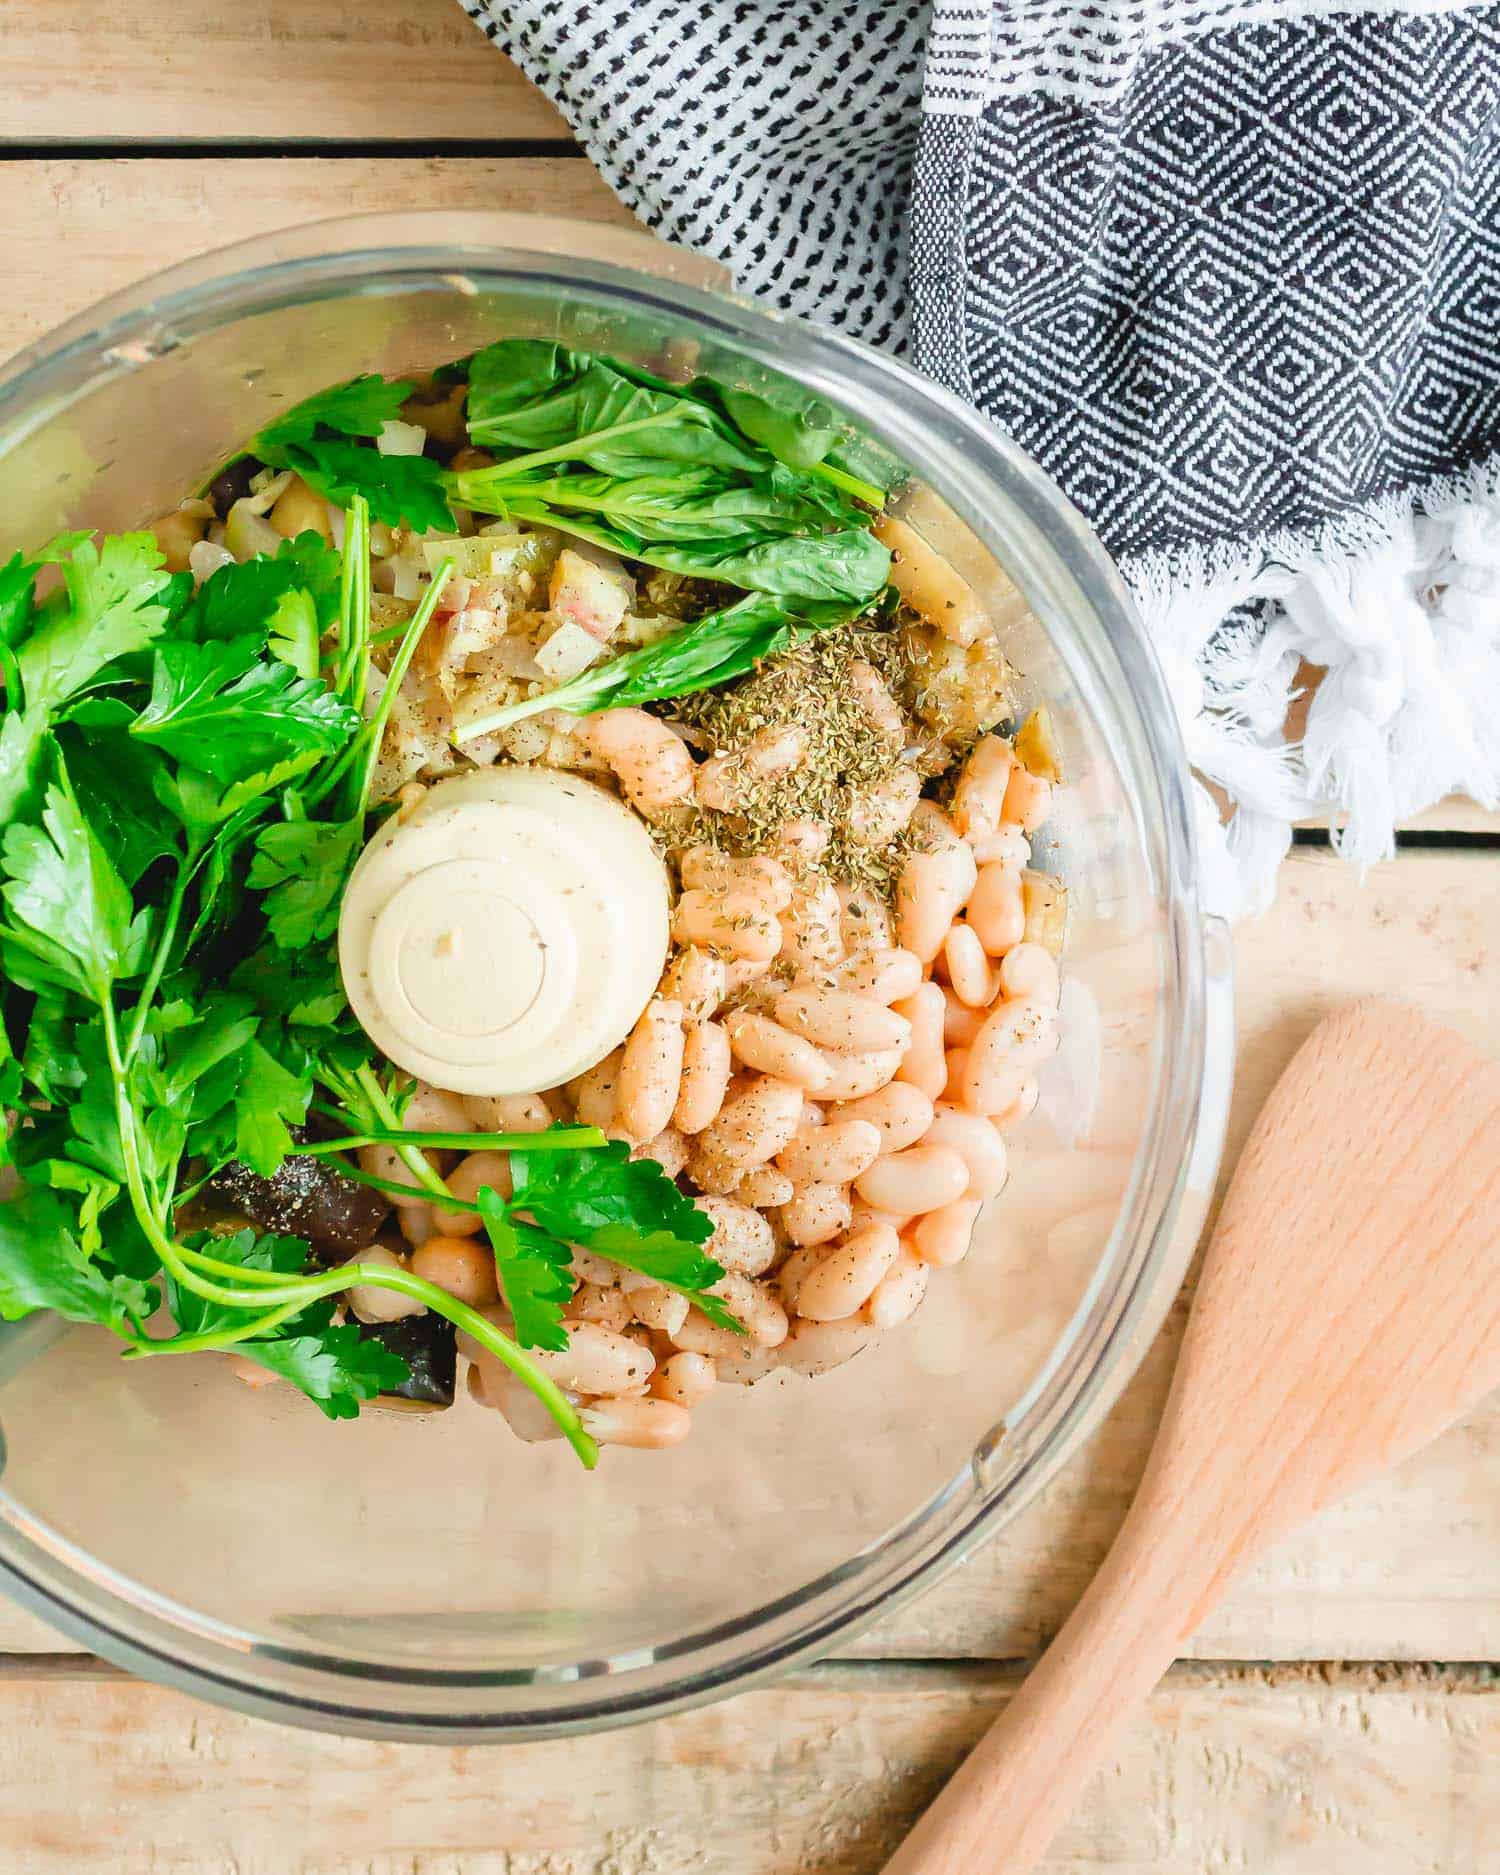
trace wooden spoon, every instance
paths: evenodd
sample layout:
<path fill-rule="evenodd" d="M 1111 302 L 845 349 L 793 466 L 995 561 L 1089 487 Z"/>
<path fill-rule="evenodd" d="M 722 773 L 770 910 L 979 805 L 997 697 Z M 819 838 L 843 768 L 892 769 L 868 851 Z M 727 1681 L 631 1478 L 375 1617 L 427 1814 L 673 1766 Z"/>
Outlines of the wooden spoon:
<path fill-rule="evenodd" d="M 1167 1406 L 1141 1487 L 1104 1566 L 1026 1683 L 887 1866 L 886 1875 L 1025 1875 L 1041 1856 L 1125 1721 L 1228 1587 L 1262 1550 L 1320 1509 L 1428 1442 L 1500 1383 L 1500 1066 L 1401 1004 L 1368 999 L 1326 1018 L 1294 1057 L 1260 1115 L 1231 1183 L 1209 1248 Z"/>

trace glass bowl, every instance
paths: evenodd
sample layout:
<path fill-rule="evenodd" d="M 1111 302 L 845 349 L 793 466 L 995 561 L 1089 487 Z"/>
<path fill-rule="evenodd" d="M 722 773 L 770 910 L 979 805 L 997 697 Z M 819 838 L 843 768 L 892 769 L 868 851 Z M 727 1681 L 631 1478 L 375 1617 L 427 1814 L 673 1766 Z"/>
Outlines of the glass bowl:
<path fill-rule="evenodd" d="M 831 1375 L 721 1390 L 670 1455 L 611 1449 L 591 1476 L 560 1445 L 524 1446 L 469 1403 L 425 1419 L 373 1411 L 334 1425 L 285 1388 L 248 1391 L 215 1356 L 123 1364 L 110 1337 L 31 1319 L 0 1338 L 0 1587 L 79 1641 L 129 1668 L 260 1715 L 353 1733 L 461 1741 L 565 1733 L 647 1717 L 722 1694 L 849 1639 L 1017 1516 L 1117 1395 L 1159 1323 L 1200 1227 L 1216 1169 L 1231 1067 L 1228 947 L 1199 911 L 1187 770 L 1165 688 L 1122 583 L 1085 523 L 1039 469 L 969 408 L 888 356 L 706 287 L 703 265 L 632 232 L 497 213 L 361 217 L 260 239 L 171 270 L 86 314 L 14 360 L 0 379 L 0 554 L 68 527 L 127 528 L 173 505 L 281 407 L 354 372 L 427 367 L 509 333 L 617 352 L 670 374 L 703 369 L 752 387 L 786 374 L 821 394 L 910 468 L 907 514 L 982 592 L 1030 702 L 1049 704 L 1069 783 L 1041 845 L 1071 891 L 1062 1049 L 1049 1066 L 1038 1111 L 1014 1137 L 1010 1186 L 982 1215 L 969 1260 L 936 1279 L 914 1320 Z"/>

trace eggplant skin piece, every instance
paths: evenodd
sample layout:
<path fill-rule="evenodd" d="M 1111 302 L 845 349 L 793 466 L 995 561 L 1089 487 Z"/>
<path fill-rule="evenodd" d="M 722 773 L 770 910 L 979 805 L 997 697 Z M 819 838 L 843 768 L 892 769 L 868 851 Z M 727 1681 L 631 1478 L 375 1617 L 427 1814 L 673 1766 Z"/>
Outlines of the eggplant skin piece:
<path fill-rule="evenodd" d="M 408 1363 L 411 1375 L 401 1387 L 380 1395 L 375 1404 L 407 1403 L 407 1410 L 437 1410 L 454 1404 L 456 1379 L 456 1332 L 453 1323 L 430 1309 L 425 1315 L 407 1317 L 388 1323 L 356 1323 L 363 1339 L 377 1340 Z"/>
<path fill-rule="evenodd" d="M 386 1195 L 348 1179 L 314 1155 L 289 1155 L 269 1180 L 238 1161 L 226 1165 L 211 1182 L 207 1192 L 263 1230 L 305 1238 L 317 1255 L 337 1261 L 373 1242 L 390 1215 L 391 1205 Z"/>

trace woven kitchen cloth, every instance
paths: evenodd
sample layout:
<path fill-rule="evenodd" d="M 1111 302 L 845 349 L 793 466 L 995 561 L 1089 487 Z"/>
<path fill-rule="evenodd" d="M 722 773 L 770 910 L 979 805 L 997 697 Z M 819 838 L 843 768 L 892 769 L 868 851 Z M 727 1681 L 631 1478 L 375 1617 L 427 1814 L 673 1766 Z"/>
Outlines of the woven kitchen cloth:
<path fill-rule="evenodd" d="M 1049 469 L 1098 528 L 1133 588 L 1177 701 L 1192 762 L 1237 805 L 1227 829 L 1200 792 L 1210 900 L 1230 913 L 1265 902 L 1296 817 L 1331 806 L 1343 821 L 1342 848 L 1362 862 L 1389 851 L 1395 822 L 1453 790 L 1495 806 L 1500 781 L 1500 8 L 1414 0 L 838 0 L 462 0 L 468 11 L 564 112 L 593 161 L 649 227 L 728 264 L 745 290 L 899 351 L 983 410 Z M 1326 670 L 1299 744 L 1287 745 L 1284 724 L 1303 660 Z"/>

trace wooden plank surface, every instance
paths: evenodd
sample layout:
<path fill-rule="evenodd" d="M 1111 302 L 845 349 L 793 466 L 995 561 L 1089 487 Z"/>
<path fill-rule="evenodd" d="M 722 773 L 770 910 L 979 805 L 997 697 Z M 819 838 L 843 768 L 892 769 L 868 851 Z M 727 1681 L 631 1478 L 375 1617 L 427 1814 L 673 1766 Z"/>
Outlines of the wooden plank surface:
<path fill-rule="evenodd" d="M 0 10 L 0 65 L 7 83 L 0 138 L 15 141 L 172 141 L 503 140 L 568 139 L 571 133 L 550 104 L 487 40 L 451 0 L 295 0 L 197 0 L 190 6 L 154 0 L 113 0 L 103 7 L 60 0 L 8 0 Z"/>
<path fill-rule="evenodd" d="M 0 1686 L 0 1822 L 8 1875 L 537 1875 L 875 1875 L 898 1837 L 1015 1688 L 1014 1675 L 982 1669 L 869 1670 L 826 1668 L 705 1711 L 591 1739 L 486 1750 L 378 1745 L 288 1731 L 118 1678 L 15 1681 Z M 1038 1875 L 1097 1875 L 1102 1869 L 1186 1875 L 1498 1875 L 1500 1839 L 1493 1826 L 1500 1761 L 1500 1699 L 1485 1672 L 1416 1670 L 1204 1669 L 1177 1668 L 1149 1704 L 1045 1861 Z"/>

